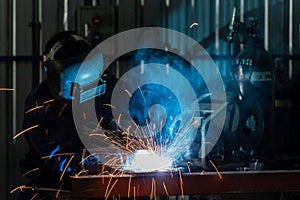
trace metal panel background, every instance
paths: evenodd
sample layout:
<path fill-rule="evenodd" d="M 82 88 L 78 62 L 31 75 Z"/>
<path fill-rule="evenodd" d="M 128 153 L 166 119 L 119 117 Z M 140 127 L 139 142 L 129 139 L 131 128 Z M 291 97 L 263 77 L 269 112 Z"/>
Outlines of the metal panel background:
<path fill-rule="evenodd" d="M 299 41 L 299 29 L 300 19 L 299 15 L 300 1 L 290 0 L 186 0 L 120 0 L 116 1 L 119 25 L 115 29 L 121 31 L 140 26 L 160 26 L 173 29 L 186 34 L 202 44 L 205 49 L 212 55 L 228 55 L 228 44 L 226 38 L 228 31 L 228 27 L 232 14 L 232 8 L 235 3 L 238 7 L 238 16 L 246 22 L 248 16 L 258 16 L 261 33 L 267 37 L 265 42 L 271 54 L 283 56 L 291 54 L 300 54 Z M 0 163 L 0 196 L 6 199 L 9 191 L 23 182 L 18 171 L 18 161 L 27 147 L 21 137 L 14 141 L 12 139 L 13 135 L 21 130 L 23 107 L 26 95 L 32 88 L 32 79 L 37 77 L 33 77 L 31 60 L 32 50 L 32 29 L 29 25 L 33 20 L 33 4 L 34 0 L 26 1 L 16 0 L 16 46 L 16 56 L 27 56 L 27 58 L 16 62 L 16 72 L 13 71 L 12 62 L 7 60 L 12 55 L 13 33 L 13 0 L 2 0 L 0 9 L 1 23 L 0 42 L 1 46 L 0 51 L 0 88 L 13 87 L 13 77 L 16 77 L 16 86 L 15 91 L 0 91 L 0 133 L 1 137 L 0 144 L 0 160 L 5 161 Z M 45 43 L 51 35 L 63 29 L 64 7 L 64 1 L 58 0 L 43 0 L 38 10 L 41 15 L 41 47 L 43 48 Z M 77 9 L 84 4 L 82 0 L 69 0 L 67 18 L 69 29 L 76 29 L 76 21 Z M 299 78 L 299 61 L 293 61 L 290 65 L 283 62 L 282 67 L 287 77 L 290 72 L 294 82 Z M 224 78 L 230 76 L 230 72 L 228 60 L 220 59 L 216 61 Z M 199 26 L 189 27 L 193 22 L 197 22 Z M 17 96 L 13 106 L 13 94 Z M 12 112 L 15 105 L 16 113 Z M 288 15 L 292 12 L 292 18 Z"/>
<path fill-rule="evenodd" d="M 8 104 L 10 97 L 13 91 L 0 91 L 0 137 L 1 135 L 0 144 L 0 175 L 1 179 L 0 184 L 0 195 L 6 199 L 7 199 L 7 190 L 8 190 L 7 186 L 9 181 L 8 170 L 9 163 L 8 163 L 10 151 L 9 145 L 10 143 L 8 138 L 7 133 L 11 128 L 10 124 L 8 123 L 6 118 L 11 116 L 7 115 L 9 111 L 9 107 L 12 106 Z M 4 32 L 10 33 L 9 30 L 7 20 L 5 20 L 9 14 L 8 10 L 9 6 L 8 2 L 4 1 L 1 1 L 1 7 L 0 17 L 1 21 L 0 25 L 1 29 L 0 38 L 0 52 L 2 56 L 8 53 L 8 49 L 9 43 L 5 42 L 10 40 L 10 34 L 4 34 Z M 0 88 L 8 88 L 11 86 L 8 84 L 7 75 L 8 67 L 10 66 L 9 63 L 5 63 L 1 62 L 0 65 Z"/>

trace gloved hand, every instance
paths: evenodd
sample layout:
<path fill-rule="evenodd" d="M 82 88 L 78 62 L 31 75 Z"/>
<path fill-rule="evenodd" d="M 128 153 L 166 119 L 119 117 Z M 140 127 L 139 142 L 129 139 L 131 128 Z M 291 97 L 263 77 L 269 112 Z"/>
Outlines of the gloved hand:
<path fill-rule="evenodd" d="M 96 156 L 90 156 L 84 159 L 83 163 L 84 165 L 84 170 L 86 170 L 88 174 L 95 175 L 101 174 L 101 173 L 103 170 L 103 163 L 101 163 L 99 156 L 95 155 Z"/>

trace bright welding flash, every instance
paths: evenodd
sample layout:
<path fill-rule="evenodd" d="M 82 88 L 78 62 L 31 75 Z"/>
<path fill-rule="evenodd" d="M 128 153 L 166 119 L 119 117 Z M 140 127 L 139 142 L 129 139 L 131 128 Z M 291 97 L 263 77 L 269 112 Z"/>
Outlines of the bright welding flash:
<path fill-rule="evenodd" d="M 163 171 L 168 170 L 172 168 L 173 159 L 159 155 L 153 151 L 147 150 L 136 150 L 135 152 L 126 159 L 126 163 L 124 163 L 123 169 L 126 170 L 136 172 L 144 172 Z"/>

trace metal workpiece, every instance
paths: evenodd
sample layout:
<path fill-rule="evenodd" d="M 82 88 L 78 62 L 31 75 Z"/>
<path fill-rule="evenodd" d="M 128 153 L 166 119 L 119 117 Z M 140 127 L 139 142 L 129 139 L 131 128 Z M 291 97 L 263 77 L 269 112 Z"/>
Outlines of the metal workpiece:
<path fill-rule="evenodd" d="M 285 192 L 300 192 L 300 181 L 299 183 L 300 173 L 299 169 L 294 171 L 245 171 L 211 172 L 187 173 L 181 173 L 180 171 L 170 172 L 172 171 L 161 172 L 141 173 L 121 175 L 109 175 L 99 176 L 95 175 L 91 176 L 78 176 L 72 177 L 72 196 L 77 199 L 84 198 L 104 198 L 137 197 L 144 197 L 169 196 L 180 196 L 206 194 L 237 193 L 268 192 L 276 192 L 280 191 Z"/>

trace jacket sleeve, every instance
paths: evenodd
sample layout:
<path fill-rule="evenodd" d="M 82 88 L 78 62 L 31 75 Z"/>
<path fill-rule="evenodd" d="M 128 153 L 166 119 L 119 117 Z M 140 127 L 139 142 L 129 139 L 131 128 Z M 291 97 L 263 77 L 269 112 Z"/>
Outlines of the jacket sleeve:
<path fill-rule="evenodd" d="M 23 123 L 23 130 L 27 130 L 24 134 L 26 140 L 29 146 L 29 151 L 33 152 L 37 155 L 36 159 L 40 159 L 41 163 L 40 169 L 45 168 L 53 174 L 52 178 L 58 181 L 62 181 L 70 175 L 80 171 L 80 164 L 82 153 L 83 145 L 76 131 L 73 121 L 71 113 L 65 105 L 62 105 L 50 99 L 41 98 L 31 95 L 29 95 L 26 100 L 25 105 Z"/>

